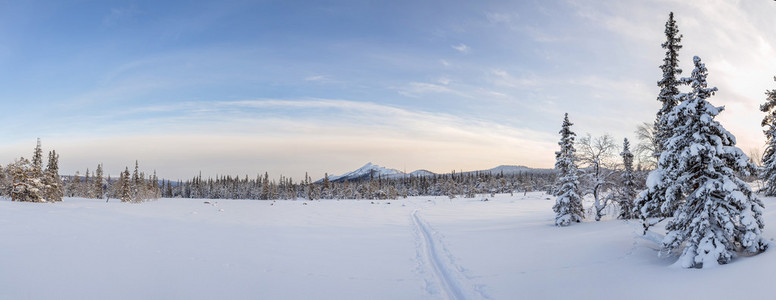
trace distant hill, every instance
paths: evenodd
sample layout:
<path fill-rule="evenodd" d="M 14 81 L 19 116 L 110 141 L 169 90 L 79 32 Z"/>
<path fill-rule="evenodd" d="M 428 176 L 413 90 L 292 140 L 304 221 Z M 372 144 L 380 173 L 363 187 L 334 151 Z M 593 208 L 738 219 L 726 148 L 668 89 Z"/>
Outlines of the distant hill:
<path fill-rule="evenodd" d="M 485 173 L 498 174 L 503 172 L 503 174 L 507 174 L 530 173 L 552 173 L 556 171 L 553 169 L 547 169 L 531 168 L 524 166 L 502 165 L 491 169 L 479 171 L 463 172 L 466 173 Z"/>
<path fill-rule="evenodd" d="M 334 182 L 355 181 L 363 180 L 367 180 L 372 177 L 393 178 L 404 176 L 405 174 L 404 172 L 394 169 L 390 169 L 374 164 L 373 165 L 371 162 L 366 164 L 360 168 L 342 175 L 329 175 L 328 177 L 329 181 Z"/>
<path fill-rule="evenodd" d="M 389 179 L 400 178 L 406 176 L 411 176 L 418 177 L 439 175 L 427 170 L 416 170 L 408 174 L 401 171 L 380 166 L 370 162 L 355 170 L 341 175 L 329 175 L 328 178 L 330 182 L 336 182 L 368 180 L 372 177 L 377 178 L 379 177 Z M 470 174 L 481 173 L 500 174 L 537 173 L 552 173 L 555 169 L 537 169 L 524 166 L 518 166 L 502 165 L 491 169 L 485 170 L 463 172 L 462 174 Z M 322 179 L 317 182 L 322 182 Z M 441 175 L 447 174 L 438 174 Z"/>

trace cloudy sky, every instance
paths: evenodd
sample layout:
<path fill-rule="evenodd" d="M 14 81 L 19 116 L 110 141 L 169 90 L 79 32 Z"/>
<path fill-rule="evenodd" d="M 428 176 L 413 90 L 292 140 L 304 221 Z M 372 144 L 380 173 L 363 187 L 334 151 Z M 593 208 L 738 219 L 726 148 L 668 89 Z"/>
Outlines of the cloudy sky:
<path fill-rule="evenodd" d="M 60 154 L 61 173 L 69 174 L 104 163 L 107 172 L 114 175 L 137 159 L 145 170 L 156 169 L 161 177 L 176 179 L 223 174 L 254 176 L 257 172 L 301 178 L 306 171 L 313 177 L 346 172 L 369 162 L 404 170 L 426 169 L 437 172 L 484 169 L 503 164 L 552 167 L 563 113 L 568 111 L 577 133 L 631 138 L 638 123 L 652 121 L 660 104 L 655 100 L 663 55 L 664 25 L 669 11 L 674 11 L 684 39 L 680 57 L 685 76 L 691 72 L 692 55 L 699 55 L 709 67 L 709 83 L 720 88 L 710 102 L 727 107 L 718 119 L 737 137 L 743 151 L 763 146 L 758 107 L 767 89 L 776 89 L 776 2 L 763 0 L 557 1 L 2 1 L 0 5 L 0 97 L 4 126 L 0 127 L 0 160 L 5 164 L 20 156 L 29 157 L 39 136 L 45 150 L 56 149 Z"/>

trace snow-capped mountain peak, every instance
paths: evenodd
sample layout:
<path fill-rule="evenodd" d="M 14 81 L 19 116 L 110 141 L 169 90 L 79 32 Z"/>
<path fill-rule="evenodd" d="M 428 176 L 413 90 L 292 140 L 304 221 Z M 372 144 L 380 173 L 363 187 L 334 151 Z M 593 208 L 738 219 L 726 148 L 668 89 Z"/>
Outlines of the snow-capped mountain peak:
<path fill-rule="evenodd" d="M 347 180 L 352 181 L 356 180 L 367 179 L 374 175 L 375 178 L 380 177 L 385 177 L 385 178 L 398 175 L 403 175 L 403 172 L 395 169 L 389 169 L 369 162 L 360 168 L 342 175 L 329 175 L 329 181 L 343 181 Z"/>

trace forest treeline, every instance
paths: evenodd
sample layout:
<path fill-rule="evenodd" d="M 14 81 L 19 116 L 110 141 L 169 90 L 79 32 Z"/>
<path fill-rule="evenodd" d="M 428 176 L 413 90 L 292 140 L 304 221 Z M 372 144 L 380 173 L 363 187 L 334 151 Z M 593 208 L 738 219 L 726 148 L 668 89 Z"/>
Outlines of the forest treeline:
<path fill-rule="evenodd" d="M 467 173 L 420 176 L 409 175 L 401 178 L 384 178 L 378 175 L 372 176 L 368 179 L 356 181 L 332 182 L 326 179 L 315 182 L 308 176 L 298 183 L 291 178 L 282 176 L 272 180 L 267 173 L 251 178 L 247 176 L 219 176 L 215 178 L 204 178 L 200 175 L 184 182 L 164 180 L 145 179 L 141 171 L 139 178 L 149 195 L 165 198 L 245 199 L 259 200 L 324 199 L 393 199 L 412 196 L 440 196 L 473 198 L 479 195 L 490 195 L 498 193 L 514 193 L 530 191 L 550 191 L 555 180 L 555 172 L 544 170 L 532 172 L 507 173 L 471 172 Z M 96 176 L 69 177 L 65 181 L 65 195 L 72 197 L 97 198 L 107 197 L 118 198 L 121 194 L 118 181 L 104 178 L 104 187 L 98 191 L 94 181 L 99 181 Z M 108 194 L 101 194 L 103 190 Z"/>

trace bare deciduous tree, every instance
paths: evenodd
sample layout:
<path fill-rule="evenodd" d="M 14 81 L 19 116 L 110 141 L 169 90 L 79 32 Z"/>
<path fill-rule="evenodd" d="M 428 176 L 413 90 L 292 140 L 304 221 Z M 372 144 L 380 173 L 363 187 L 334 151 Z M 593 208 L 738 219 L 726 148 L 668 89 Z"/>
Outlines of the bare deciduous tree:
<path fill-rule="evenodd" d="M 588 134 L 579 140 L 577 147 L 578 149 L 580 165 L 587 167 L 585 177 L 589 179 L 589 186 L 585 193 L 594 195 L 594 207 L 596 211 L 595 220 L 599 221 L 604 214 L 604 210 L 612 197 L 604 195 L 614 184 L 616 169 L 617 168 L 616 155 L 618 147 L 611 135 L 607 134 L 593 138 Z"/>
<path fill-rule="evenodd" d="M 657 147 L 657 143 L 654 126 L 649 123 L 645 122 L 637 126 L 637 130 L 635 132 L 639 141 L 635 148 L 635 153 L 638 160 L 638 164 L 643 168 L 649 169 L 653 169 L 657 166 L 658 156 L 656 152 Z"/>

